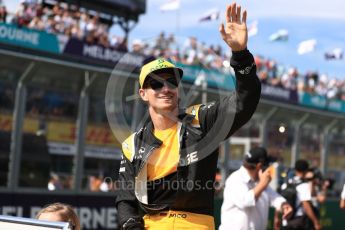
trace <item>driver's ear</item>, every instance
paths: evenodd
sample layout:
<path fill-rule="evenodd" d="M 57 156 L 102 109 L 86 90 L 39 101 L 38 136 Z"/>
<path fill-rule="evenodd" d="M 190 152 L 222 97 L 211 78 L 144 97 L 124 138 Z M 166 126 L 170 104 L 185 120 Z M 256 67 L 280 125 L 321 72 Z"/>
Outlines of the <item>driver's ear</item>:
<path fill-rule="evenodd" d="M 145 89 L 139 89 L 139 94 L 142 100 L 146 102 L 148 101 L 147 94 Z"/>

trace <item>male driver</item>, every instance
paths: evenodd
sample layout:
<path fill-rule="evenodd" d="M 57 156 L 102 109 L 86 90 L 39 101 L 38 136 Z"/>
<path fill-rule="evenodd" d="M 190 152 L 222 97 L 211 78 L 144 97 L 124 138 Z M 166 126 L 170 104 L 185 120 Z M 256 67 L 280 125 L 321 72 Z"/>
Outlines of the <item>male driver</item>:
<path fill-rule="evenodd" d="M 123 156 L 120 167 L 119 174 L 120 187 L 117 192 L 116 203 L 121 229 L 195 229 L 214 229 L 213 207 L 214 183 L 217 163 L 219 143 L 231 135 L 248 121 L 254 113 L 260 97 L 261 88 L 260 83 L 256 75 L 256 68 L 253 57 L 247 49 L 247 43 L 246 10 L 241 15 L 241 7 L 233 3 L 226 8 L 226 24 L 220 26 L 220 33 L 224 41 L 232 50 L 231 64 L 235 71 L 236 79 L 236 91 L 230 96 L 209 104 L 192 106 L 184 110 L 178 107 L 178 87 L 183 71 L 161 58 L 148 63 L 142 67 L 139 78 L 140 88 L 139 93 L 142 99 L 148 106 L 149 117 L 138 132 L 134 133 L 124 141 L 122 146 Z M 137 210 L 140 205 L 145 214 L 143 218 Z"/>
<path fill-rule="evenodd" d="M 271 180 L 270 169 L 264 170 L 268 164 L 268 158 L 266 150 L 261 147 L 257 147 L 250 150 L 246 155 L 242 167 L 230 175 L 226 182 L 224 193 L 224 201 L 221 210 L 221 223 L 220 230 L 232 229 L 235 230 L 263 230 L 267 229 L 267 225 L 269 208 L 271 206 L 282 212 L 284 219 L 292 213 L 292 207 L 288 204 L 284 198 L 268 186 Z"/>

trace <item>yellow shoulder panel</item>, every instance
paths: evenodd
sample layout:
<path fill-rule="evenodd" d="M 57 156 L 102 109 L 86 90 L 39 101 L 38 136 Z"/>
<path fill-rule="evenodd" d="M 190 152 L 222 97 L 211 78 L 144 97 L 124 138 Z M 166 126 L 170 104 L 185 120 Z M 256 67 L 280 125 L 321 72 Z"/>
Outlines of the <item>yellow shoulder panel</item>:
<path fill-rule="evenodd" d="M 198 114 L 199 116 L 199 110 L 202 104 L 197 104 L 199 105 L 194 105 L 187 108 L 186 111 L 187 114 L 193 115 L 195 116 L 192 122 L 192 125 L 195 126 L 200 126 L 199 119 Z"/>
<path fill-rule="evenodd" d="M 132 161 L 135 153 L 135 149 L 134 142 L 135 133 L 134 133 L 128 137 L 122 144 L 122 150 L 124 155 L 128 160 Z"/>

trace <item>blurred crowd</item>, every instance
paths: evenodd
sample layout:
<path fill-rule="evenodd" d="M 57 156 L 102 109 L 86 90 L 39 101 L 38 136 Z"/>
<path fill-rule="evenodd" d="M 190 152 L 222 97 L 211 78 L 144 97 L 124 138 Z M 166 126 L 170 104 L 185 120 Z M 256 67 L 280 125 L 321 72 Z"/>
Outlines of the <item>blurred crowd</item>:
<path fill-rule="evenodd" d="M 34 29 L 56 34 L 62 34 L 70 38 L 76 38 L 84 41 L 90 44 L 96 44 L 108 48 L 112 48 L 127 52 L 127 41 L 123 37 L 115 36 L 109 37 L 109 29 L 110 25 L 102 22 L 102 19 L 98 13 L 91 12 L 84 9 L 79 9 L 73 5 L 69 5 L 65 3 L 58 3 L 54 5 L 43 5 L 37 1 L 27 0 L 23 0 L 20 4 L 14 16 L 11 21 L 14 24 L 32 29 Z M 6 22 L 6 16 L 4 20 Z"/>
<path fill-rule="evenodd" d="M 207 45 L 199 40 L 195 37 L 188 37 L 182 46 L 177 42 L 173 34 L 166 36 L 162 31 L 154 41 L 147 42 L 137 39 L 133 40 L 131 50 L 137 53 L 143 54 L 147 56 L 160 56 L 178 62 L 185 64 L 221 70 L 228 71 L 230 67 L 230 52 L 226 52 L 221 46 Z M 255 60 L 257 67 L 258 75 L 261 81 L 266 84 L 291 90 L 296 90 L 299 92 L 305 92 L 326 97 L 329 99 L 334 99 L 345 100 L 345 81 L 330 77 L 325 74 L 321 74 L 312 71 L 305 73 L 301 73 L 296 67 L 287 67 L 278 63 L 277 61 L 269 59 L 256 55 Z"/>
<path fill-rule="evenodd" d="M 138 39 L 134 39 L 132 43 L 131 51 L 149 56 L 162 57 L 169 59 L 175 62 L 178 62 L 189 65 L 196 65 L 208 68 L 217 69 L 222 69 L 224 70 L 230 67 L 230 52 L 226 53 L 220 45 L 207 45 L 206 43 L 198 41 L 197 38 L 192 36 L 187 38 L 185 41 L 178 41 L 173 34 L 166 36 L 164 32 L 161 32 L 156 38 L 148 41 L 143 41 Z"/>
<path fill-rule="evenodd" d="M 230 67 L 230 59 L 231 53 L 223 48 L 219 45 L 208 45 L 192 36 L 180 42 L 173 34 L 166 35 L 163 31 L 156 38 L 145 41 L 138 39 L 134 39 L 129 47 L 125 38 L 115 35 L 109 36 L 109 29 L 112 25 L 103 23 L 98 13 L 87 11 L 65 3 L 57 3 L 54 5 L 44 5 L 35 0 L 22 0 L 11 22 L 20 26 L 24 26 L 32 29 L 43 30 L 50 33 L 63 34 L 70 38 L 76 38 L 84 41 L 90 44 L 96 44 L 107 48 L 111 48 L 126 52 L 130 51 L 148 56 L 163 57 L 183 64 L 203 67 L 220 70 L 228 71 Z M 259 77 L 263 83 L 274 86 L 301 92 L 306 92 L 316 95 L 324 96 L 329 99 L 334 99 L 345 100 L 345 80 L 341 80 L 316 72 L 311 71 L 306 73 L 301 73 L 296 67 L 289 67 L 279 64 L 276 60 L 270 59 L 257 55 L 255 58 Z M 0 6 L 0 22 L 6 22 L 7 14 L 6 6 Z"/>
<path fill-rule="evenodd" d="M 162 31 L 154 42 L 146 42 L 136 39 L 133 41 L 131 50 L 148 56 L 164 57 L 173 61 L 189 65 L 195 65 L 208 68 L 227 71 L 230 66 L 230 53 L 225 52 L 221 46 L 207 45 L 199 41 L 194 37 L 189 37 L 182 46 L 178 44 L 173 34 L 166 36 Z M 345 101 L 345 81 L 330 77 L 325 74 L 320 74 L 317 72 L 310 71 L 306 73 L 301 73 L 296 67 L 287 67 L 278 63 L 277 61 L 269 59 L 256 55 L 255 60 L 257 67 L 258 75 L 262 83 L 290 90 L 296 90 L 299 92 L 307 92 L 311 94 L 323 96 L 329 99 L 336 99 Z"/>
<path fill-rule="evenodd" d="M 260 79 L 263 83 L 292 90 L 296 90 L 299 92 L 305 92 L 322 96 L 326 97 L 329 99 L 334 99 L 345 100 L 345 80 L 341 80 L 327 76 L 326 74 L 320 74 L 317 72 L 310 71 L 304 74 L 300 72 L 297 68 L 293 67 L 287 68 L 284 66 L 280 65 L 274 60 L 266 59 L 260 56 L 255 56 L 255 61 L 257 65 L 258 73 Z"/>
<path fill-rule="evenodd" d="M 105 177 L 101 175 L 95 174 L 91 175 L 89 175 L 84 179 L 83 184 L 83 188 L 89 191 L 94 192 L 106 192 L 113 191 L 115 188 L 113 181 L 110 177 Z M 70 175 L 65 175 L 63 174 L 59 175 L 53 172 L 50 173 L 50 178 L 47 185 L 47 189 L 50 191 L 63 190 L 68 190 L 73 188 L 73 177 Z"/>

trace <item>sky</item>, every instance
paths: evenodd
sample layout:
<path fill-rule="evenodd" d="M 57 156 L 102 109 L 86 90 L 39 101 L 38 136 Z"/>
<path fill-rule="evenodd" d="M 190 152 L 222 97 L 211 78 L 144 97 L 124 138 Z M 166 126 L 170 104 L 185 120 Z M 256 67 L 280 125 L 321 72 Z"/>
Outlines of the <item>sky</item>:
<path fill-rule="evenodd" d="M 288 67 L 292 66 L 298 68 L 301 73 L 308 71 L 317 71 L 321 74 L 326 74 L 331 78 L 345 79 L 345 59 L 341 60 L 327 61 L 324 57 L 324 52 L 339 48 L 345 49 L 345 0 L 330 0 L 326 1 L 314 0 L 239 0 L 236 2 L 248 11 L 247 23 L 250 24 L 253 20 L 258 20 L 258 34 L 249 38 L 248 49 L 254 54 L 258 54 L 270 59 L 274 59 L 278 62 Z M 227 5 L 232 1 L 218 0 L 182 0 L 179 11 L 161 12 L 158 7 L 170 0 L 147 0 L 146 14 L 140 16 L 138 23 L 131 32 L 129 38 L 131 42 L 134 39 L 140 39 L 145 40 L 157 36 L 162 30 L 167 34 L 173 33 L 181 40 L 190 36 L 196 36 L 200 42 L 204 42 L 209 45 L 221 45 L 225 48 L 226 47 L 219 34 L 218 28 L 221 22 L 225 21 L 224 13 Z M 317 39 L 316 51 L 298 56 L 297 49 L 299 42 L 310 39 Z M 221 12 L 220 20 L 201 23 L 197 21 L 203 14 L 213 8 L 218 8 Z M 273 33 L 277 32 L 280 29 L 285 29 L 289 31 L 289 40 L 285 42 L 270 42 L 268 38 Z M 18 5 L 19 0 L 2 0 L 12 8 Z M 122 35 L 124 34 L 117 25 L 110 32 Z"/>

